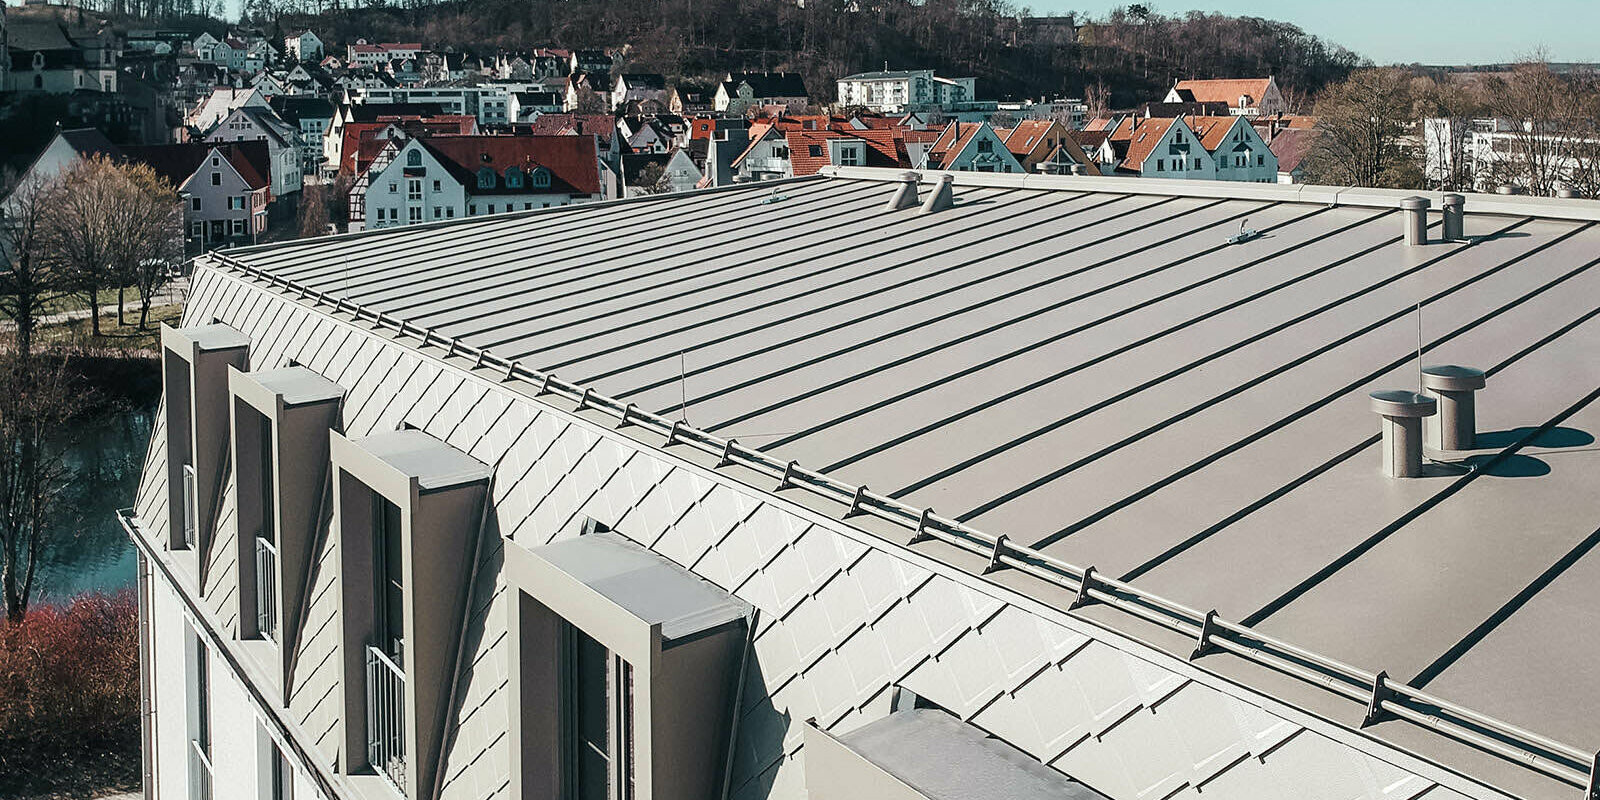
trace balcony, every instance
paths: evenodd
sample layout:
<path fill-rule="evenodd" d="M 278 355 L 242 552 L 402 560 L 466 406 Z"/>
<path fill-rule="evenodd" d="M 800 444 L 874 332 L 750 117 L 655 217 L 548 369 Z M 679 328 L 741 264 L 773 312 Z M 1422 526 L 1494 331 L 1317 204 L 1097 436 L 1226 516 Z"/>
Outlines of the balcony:
<path fill-rule="evenodd" d="M 396 790 L 404 794 L 406 784 L 405 709 L 405 680 L 403 670 L 378 648 L 368 646 L 366 663 L 368 762 L 377 773 L 386 778 Z"/>
<path fill-rule="evenodd" d="M 190 739 L 189 774 L 190 800 L 212 800 L 212 765 L 203 745 L 198 739 Z"/>
<path fill-rule="evenodd" d="M 262 637 L 276 641 L 278 634 L 278 591 L 276 565 L 279 558 L 274 543 L 258 535 L 255 539 L 255 596 L 257 623 L 257 628 Z"/>

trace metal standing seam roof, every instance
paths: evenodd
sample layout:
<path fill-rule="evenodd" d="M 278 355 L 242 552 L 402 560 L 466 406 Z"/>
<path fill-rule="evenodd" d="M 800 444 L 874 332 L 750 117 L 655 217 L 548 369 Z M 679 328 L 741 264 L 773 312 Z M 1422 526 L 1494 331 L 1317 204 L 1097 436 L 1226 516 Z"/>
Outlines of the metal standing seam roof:
<path fill-rule="evenodd" d="M 233 251 L 240 262 L 625 401 L 886 494 L 1191 605 L 1405 682 L 1583 749 L 1600 748 L 1593 629 L 1600 493 L 1593 492 L 1600 390 L 1600 237 L 1590 205 L 1472 198 L 1465 242 L 1404 246 L 1400 214 L 1381 192 L 1348 206 L 1334 190 L 1027 176 L 958 176 L 953 208 L 930 214 L 883 211 L 900 171 L 830 170 L 832 177 L 657 199 L 477 219 Z M 1489 386 L 1478 394 L 1480 450 L 1410 481 L 1383 477 L 1368 391 L 1416 386 L 1419 332 L 1424 361 L 1484 368 Z M 1367 732 L 1500 785 L 1524 786 L 1517 767 L 1379 723 Z M 1298 705 L 1312 689 L 1276 683 L 1272 693 Z M 1265 235 L 1241 246 L 1224 243 L 1245 222 Z"/>

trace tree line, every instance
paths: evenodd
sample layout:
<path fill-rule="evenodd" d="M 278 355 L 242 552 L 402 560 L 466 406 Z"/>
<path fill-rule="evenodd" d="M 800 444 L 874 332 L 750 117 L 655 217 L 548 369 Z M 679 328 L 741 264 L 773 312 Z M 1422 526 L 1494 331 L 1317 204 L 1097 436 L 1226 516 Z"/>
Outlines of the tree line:
<path fill-rule="evenodd" d="M 1360 56 L 1281 21 L 1195 12 L 1166 16 L 1136 3 L 1098 18 L 1040 16 L 1004 0 L 510 0 L 245 0 L 242 24 L 276 35 L 308 27 L 330 44 L 354 41 L 422 41 L 426 46 L 488 52 L 546 47 L 624 49 L 627 69 L 701 81 L 732 71 L 792 71 L 802 74 L 815 100 L 831 101 L 836 78 L 867 70 L 929 68 L 946 75 L 978 77 L 980 97 L 997 99 L 1046 96 L 1079 96 L 1097 83 L 1110 87 L 1114 104 L 1127 106 L 1159 98 L 1176 78 L 1275 76 L 1292 97 L 1312 94 L 1361 65 Z M 142 24 L 166 21 L 191 25 L 199 15 L 218 15 L 223 4 L 214 0 L 77 0 L 88 8 L 131 14 Z"/>
<path fill-rule="evenodd" d="M 86 309 L 92 336 L 101 337 L 99 306 L 115 291 L 119 322 L 127 323 L 129 289 L 137 293 L 137 327 L 142 330 L 150 325 L 151 298 L 183 258 L 183 214 L 178 193 L 148 165 L 119 164 L 97 155 L 68 168 L 53 178 L 29 178 L 16 183 L 0 206 L 0 329 L 6 335 L 0 342 L 0 593 L 8 622 L 21 621 L 34 595 L 38 570 L 50 544 L 46 539 L 73 471 L 65 456 L 73 422 L 95 405 L 93 391 L 76 379 L 65 356 L 40 341 L 48 325 L 74 307 Z"/>
<path fill-rule="evenodd" d="M 1587 198 L 1600 197 L 1600 77 L 1591 71 L 1557 71 L 1541 60 L 1528 60 L 1502 72 L 1463 74 L 1409 67 L 1358 70 L 1344 81 L 1329 86 L 1316 98 L 1315 111 L 1321 133 L 1306 160 L 1307 181 L 1324 184 L 1454 191 L 1485 191 L 1504 187 L 1539 196 L 1555 196 L 1566 190 Z"/>

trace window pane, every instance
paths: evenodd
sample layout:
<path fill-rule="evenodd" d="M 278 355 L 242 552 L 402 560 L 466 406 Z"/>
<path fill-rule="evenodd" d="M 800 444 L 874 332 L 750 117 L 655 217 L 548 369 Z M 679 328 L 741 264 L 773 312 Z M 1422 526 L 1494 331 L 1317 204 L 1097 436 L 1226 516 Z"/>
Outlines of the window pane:
<path fill-rule="evenodd" d="M 275 542 L 275 500 L 273 476 L 274 466 L 274 459 L 272 433 L 272 422 L 267 416 L 258 414 L 259 427 L 262 523 L 260 536 L 270 542 Z"/>
<path fill-rule="evenodd" d="M 402 551 L 400 510 L 397 505 L 374 494 L 374 538 L 377 548 L 376 561 L 378 584 L 379 618 L 376 628 L 380 647 L 397 659 L 401 656 L 404 636 L 404 602 L 402 567 Z"/>

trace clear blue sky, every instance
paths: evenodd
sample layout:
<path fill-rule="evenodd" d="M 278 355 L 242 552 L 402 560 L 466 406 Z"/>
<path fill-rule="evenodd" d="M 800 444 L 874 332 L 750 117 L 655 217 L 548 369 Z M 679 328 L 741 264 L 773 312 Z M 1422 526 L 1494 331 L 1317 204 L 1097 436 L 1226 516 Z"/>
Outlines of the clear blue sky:
<path fill-rule="evenodd" d="M 1600 61 L 1600 0 L 1225 0 L 1193 2 L 1157 0 L 1151 4 L 1162 14 L 1178 14 L 1193 10 L 1270 18 L 1291 22 L 1324 39 L 1344 45 L 1381 64 L 1418 62 L 1430 64 L 1492 63 L 1510 61 L 1542 47 L 1551 61 Z M 1072 11 L 1097 16 L 1129 3 L 1100 0 L 1013 0 L 1042 14 Z"/>

